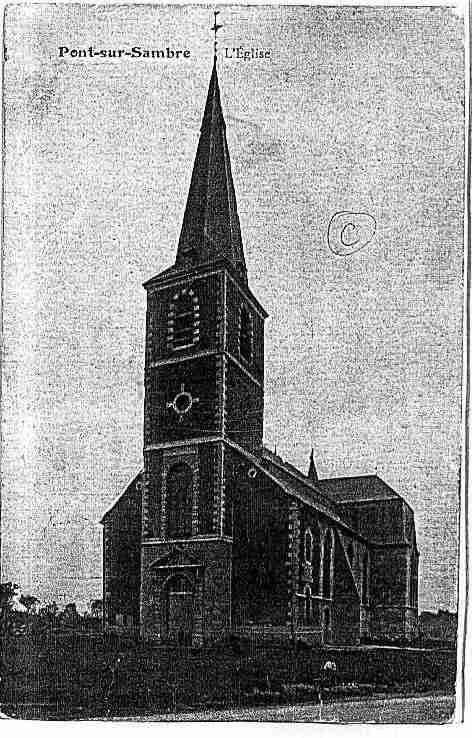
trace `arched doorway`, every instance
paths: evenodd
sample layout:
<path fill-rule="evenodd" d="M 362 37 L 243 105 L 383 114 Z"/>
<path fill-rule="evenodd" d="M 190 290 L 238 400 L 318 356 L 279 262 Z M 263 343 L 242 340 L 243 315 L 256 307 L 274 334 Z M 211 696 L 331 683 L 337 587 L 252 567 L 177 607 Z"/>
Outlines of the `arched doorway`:
<path fill-rule="evenodd" d="M 166 622 L 167 640 L 182 645 L 191 645 L 192 641 L 194 609 L 194 600 L 193 589 L 188 577 L 178 574 L 171 577 L 168 581 L 165 587 L 165 600 Z"/>

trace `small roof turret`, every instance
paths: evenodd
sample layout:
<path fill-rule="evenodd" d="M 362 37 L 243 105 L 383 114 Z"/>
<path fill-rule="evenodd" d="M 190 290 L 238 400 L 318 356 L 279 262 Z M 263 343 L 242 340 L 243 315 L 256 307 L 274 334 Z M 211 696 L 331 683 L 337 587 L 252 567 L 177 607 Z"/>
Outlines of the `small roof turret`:
<path fill-rule="evenodd" d="M 319 480 L 314 461 L 314 450 L 312 447 L 310 455 L 310 461 L 308 473 L 308 478 L 313 482 L 317 483 Z"/>

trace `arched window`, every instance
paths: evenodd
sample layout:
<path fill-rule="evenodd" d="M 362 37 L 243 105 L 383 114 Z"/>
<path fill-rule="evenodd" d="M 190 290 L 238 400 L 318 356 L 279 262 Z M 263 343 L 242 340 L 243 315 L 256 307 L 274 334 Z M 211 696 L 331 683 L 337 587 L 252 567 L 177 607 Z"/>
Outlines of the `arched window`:
<path fill-rule="evenodd" d="M 166 533 L 168 538 L 182 538 L 191 536 L 192 532 L 193 483 L 193 477 L 192 472 L 189 466 L 185 464 L 178 464 L 170 468 L 167 476 L 166 485 Z"/>
<path fill-rule="evenodd" d="M 323 580 L 322 589 L 323 597 L 328 598 L 332 597 L 332 583 L 331 579 L 333 551 L 333 537 L 332 530 L 328 529 L 325 534 L 323 550 Z"/>
<path fill-rule="evenodd" d="M 240 312 L 239 339 L 239 348 L 241 357 L 247 361 L 251 361 L 252 355 L 252 326 L 251 317 L 247 309 L 242 305 Z"/>
<path fill-rule="evenodd" d="M 418 581 L 418 560 L 416 556 L 412 556 L 411 561 L 410 584 L 410 607 L 417 607 Z"/>
<path fill-rule="evenodd" d="M 321 562 L 322 549 L 321 548 L 319 527 L 316 523 L 314 527 L 314 532 L 312 535 L 312 571 L 314 593 L 317 597 L 320 593 L 320 584 Z"/>
<path fill-rule="evenodd" d="M 304 543 L 304 557 L 306 563 L 312 563 L 313 549 L 313 534 L 308 527 L 305 532 Z"/>
<path fill-rule="evenodd" d="M 353 566 L 354 556 L 354 546 L 352 542 L 353 541 L 350 541 L 347 548 L 347 554 L 350 565 Z"/>
<path fill-rule="evenodd" d="M 362 565 L 362 590 L 361 588 L 362 596 L 362 603 L 367 605 L 368 600 L 369 578 L 369 564 L 368 555 L 366 551 L 363 556 Z"/>
<path fill-rule="evenodd" d="M 168 325 L 168 347 L 174 350 L 185 348 L 196 344 L 199 339 L 199 310 L 198 299 L 192 290 L 183 289 L 173 297 L 169 310 Z"/>
<path fill-rule="evenodd" d="M 331 615 L 329 607 L 326 607 L 323 612 L 323 642 L 329 642 L 331 638 Z"/>
<path fill-rule="evenodd" d="M 311 589 L 308 584 L 305 588 L 305 604 L 304 621 L 305 625 L 309 625 L 311 623 L 312 613 L 312 594 Z"/>

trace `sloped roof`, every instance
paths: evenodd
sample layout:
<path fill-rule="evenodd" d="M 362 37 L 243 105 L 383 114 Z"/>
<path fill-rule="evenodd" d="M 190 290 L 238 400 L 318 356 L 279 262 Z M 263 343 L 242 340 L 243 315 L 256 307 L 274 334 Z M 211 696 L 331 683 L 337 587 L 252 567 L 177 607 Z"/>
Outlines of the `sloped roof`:
<path fill-rule="evenodd" d="M 260 460 L 261 465 L 265 468 L 284 486 L 295 493 L 297 497 L 303 496 L 308 501 L 321 506 L 329 513 L 339 518 L 340 512 L 334 500 L 323 492 L 318 484 L 309 479 L 295 467 L 264 447 L 262 456 Z"/>
<path fill-rule="evenodd" d="M 123 490 L 112 503 L 107 509 L 99 522 L 103 524 L 106 519 L 109 515 L 115 508 L 120 502 L 128 491 L 135 487 L 138 482 L 142 481 L 143 471 L 141 468 L 138 473 L 134 475 L 126 485 Z"/>
<path fill-rule="evenodd" d="M 350 503 L 358 503 L 366 501 L 378 501 L 395 499 L 400 500 L 404 499 L 381 479 L 376 475 L 364 475 L 366 476 L 347 477 L 319 480 L 318 485 L 322 492 L 328 496 L 334 501 L 339 504 Z"/>
<path fill-rule="evenodd" d="M 405 500 L 386 483 L 376 475 L 372 475 L 327 479 L 314 482 L 293 466 L 265 448 L 261 464 L 270 471 L 271 476 L 281 483 L 284 489 L 328 516 L 350 532 L 375 545 L 403 545 L 409 543 L 405 533 L 404 516 L 399 511 L 387 514 L 386 519 L 384 502 L 393 500 L 401 503 L 402 508 L 409 507 Z M 363 503 L 373 503 L 372 507 Z"/>
<path fill-rule="evenodd" d="M 321 480 L 316 483 L 312 481 L 296 468 L 265 448 L 259 463 L 275 482 L 279 484 L 284 490 L 328 517 L 350 533 L 370 542 L 379 544 L 386 543 L 404 543 L 403 524 L 399 532 L 390 527 L 387 531 L 382 528 L 382 523 L 372 529 L 369 521 L 358 520 L 354 521 L 345 506 L 347 502 L 354 504 L 365 500 L 360 491 L 370 495 L 370 499 L 378 504 L 378 513 L 382 516 L 381 506 L 382 500 L 391 499 L 403 500 L 378 477 L 357 477 L 341 479 Z M 346 493 L 346 487 L 359 491 L 358 498 L 352 499 L 353 495 L 346 500 L 342 490 Z M 362 481 L 367 479 L 375 480 L 364 486 Z M 336 497 L 332 490 L 337 488 L 340 494 Z M 361 485 L 357 484 L 361 480 Z"/>

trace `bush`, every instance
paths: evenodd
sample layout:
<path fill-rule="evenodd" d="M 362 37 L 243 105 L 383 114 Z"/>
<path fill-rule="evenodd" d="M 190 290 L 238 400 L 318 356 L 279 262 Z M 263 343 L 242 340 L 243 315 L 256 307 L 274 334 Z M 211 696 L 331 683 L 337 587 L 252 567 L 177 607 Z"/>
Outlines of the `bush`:
<path fill-rule="evenodd" d="M 301 683 L 291 683 L 287 684 L 282 684 L 282 691 L 287 698 L 294 698 L 318 696 L 320 689 L 318 685 L 309 684 Z"/>

